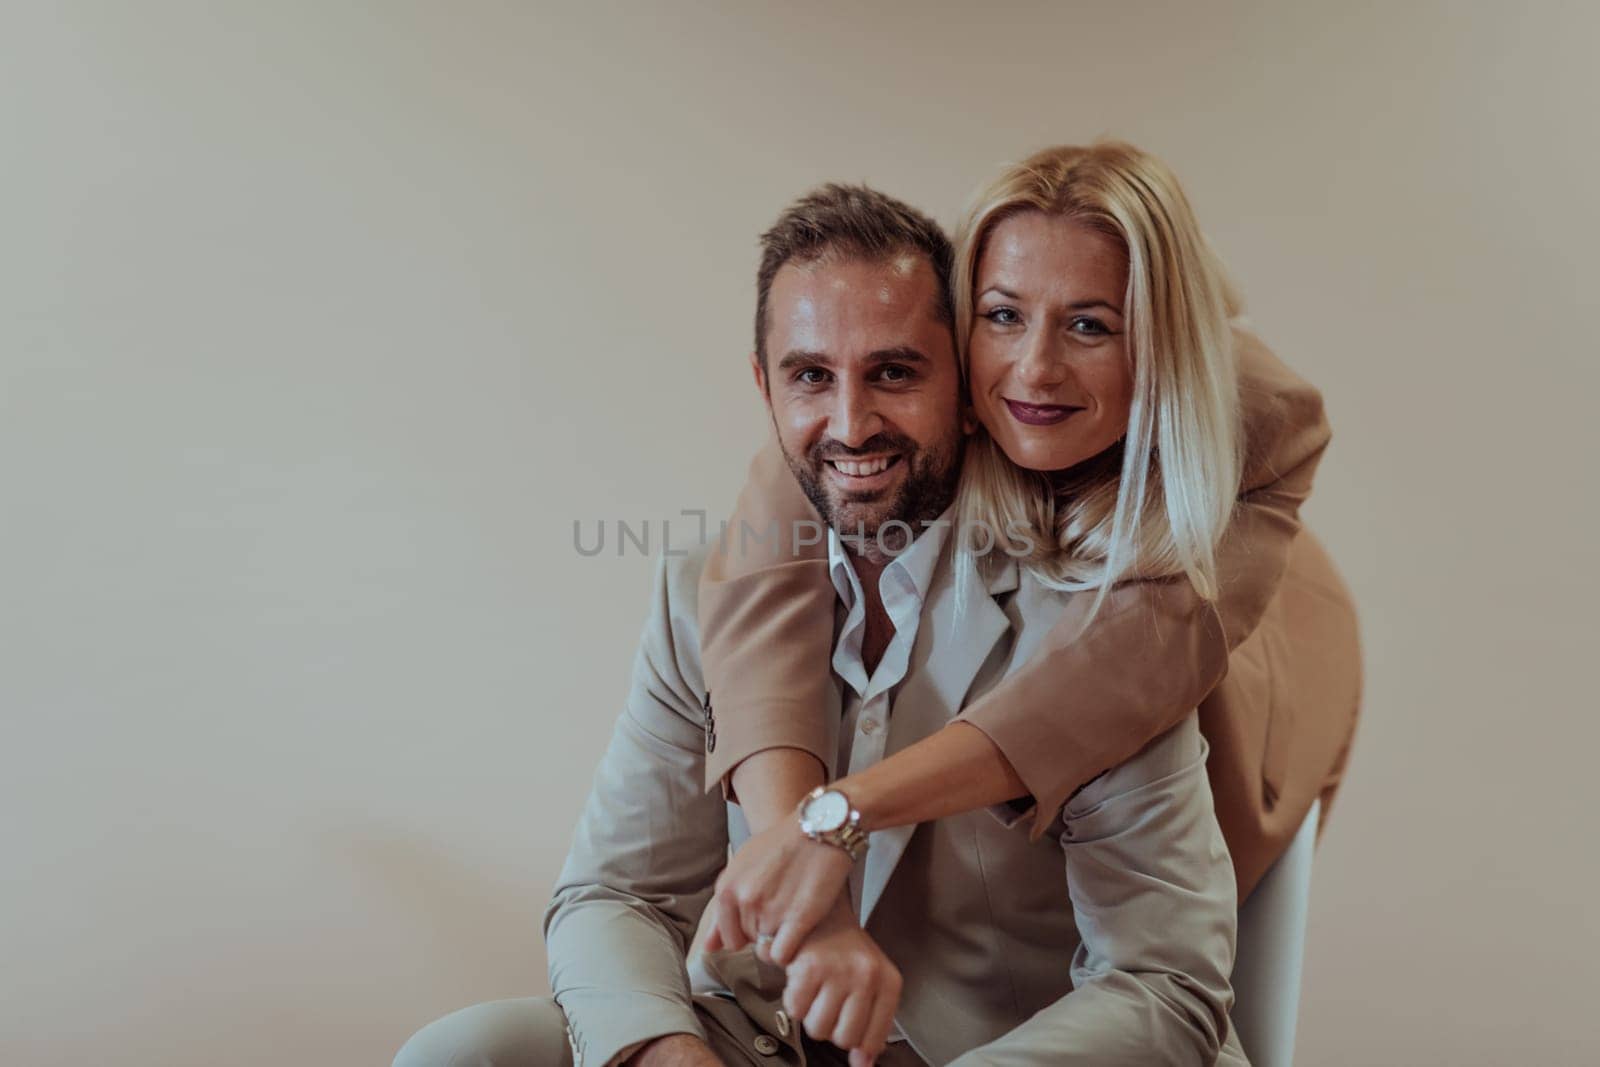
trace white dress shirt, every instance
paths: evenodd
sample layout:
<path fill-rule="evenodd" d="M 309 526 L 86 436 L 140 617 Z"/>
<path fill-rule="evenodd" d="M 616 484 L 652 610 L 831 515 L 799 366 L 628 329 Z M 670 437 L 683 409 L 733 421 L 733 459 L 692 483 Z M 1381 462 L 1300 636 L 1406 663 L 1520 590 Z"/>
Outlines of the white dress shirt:
<path fill-rule="evenodd" d="M 841 681 L 842 718 L 838 755 L 839 777 L 860 772 L 884 758 L 891 702 L 895 690 L 905 678 L 925 600 L 949 530 L 953 508 L 925 527 L 905 550 L 890 560 L 879 578 L 879 595 L 895 632 L 869 677 L 863 655 L 866 626 L 866 597 L 859 577 L 841 538 L 830 525 L 827 534 L 830 576 L 839 598 L 840 622 L 831 667 Z M 849 883 L 852 902 L 860 918 L 865 860 L 853 864 Z M 894 1043 L 906 1039 L 897 1021 L 888 1039 Z M 876 834 L 869 834 L 869 850 Z"/>

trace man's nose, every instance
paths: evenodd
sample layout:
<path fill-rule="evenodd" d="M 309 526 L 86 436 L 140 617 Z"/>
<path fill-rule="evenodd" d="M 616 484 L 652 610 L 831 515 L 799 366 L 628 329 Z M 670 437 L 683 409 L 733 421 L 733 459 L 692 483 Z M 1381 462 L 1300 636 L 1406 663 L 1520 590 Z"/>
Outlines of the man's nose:
<path fill-rule="evenodd" d="M 1029 388 L 1043 391 L 1053 389 L 1063 383 L 1071 372 L 1058 340 L 1048 329 L 1033 329 L 1023 341 L 1023 348 L 1016 366 L 1016 374 L 1020 383 Z"/>
<path fill-rule="evenodd" d="M 875 393 L 864 384 L 846 382 L 836 393 L 836 404 L 830 419 L 829 436 L 850 448 L 859 447 L 884 429 L 884 421 L 877 409 Z"/>

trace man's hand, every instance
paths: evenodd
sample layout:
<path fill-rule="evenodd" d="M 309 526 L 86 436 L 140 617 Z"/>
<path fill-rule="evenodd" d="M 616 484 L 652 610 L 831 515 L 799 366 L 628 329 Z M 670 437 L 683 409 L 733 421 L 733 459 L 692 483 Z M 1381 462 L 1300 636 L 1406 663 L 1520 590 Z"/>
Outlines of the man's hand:
<path fill-rule="evenodd" d="M 774 936 L 770 946 L 758 943 L 757 954 L 788 967 L 803 943 L 844 892 L 853 862 L 843 849 L 807 838 L 793 818 L 785 818 L 750 838 L 734 855 L 717 880 L 715 897 L 716 923 L 706 942 L 706 950 L 737 950 L 766 934 Z"/>
<path fill-rule="evenodd" d="M 710 1047 L 696 1035 L 680 1033 L 667 1035 L 650 1041 L 626 1061 L 626 1067 L 726 1067 Z"/>
<path fill-rule="evenodd" d="M 902 986 L 901 973 L 857 922 L 846 898 L 842 894 L 787 968 L 787 979 L 783 999 L 787 1013 L 802 1023 L 810 1036 L 849 1051 L 850 1067 L 869 1067 L 883 1050 L 894 1021 Z"/>

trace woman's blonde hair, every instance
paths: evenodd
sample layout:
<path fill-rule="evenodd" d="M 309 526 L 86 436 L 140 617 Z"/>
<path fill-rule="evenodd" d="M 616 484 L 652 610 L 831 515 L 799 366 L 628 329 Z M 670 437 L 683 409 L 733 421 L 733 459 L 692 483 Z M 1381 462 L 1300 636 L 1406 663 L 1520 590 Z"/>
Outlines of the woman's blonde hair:
<path fill-rule="evenodd" d="M 1004 546 L 1047 585 L 1066 590 L 1098 589 L 1083 625 L 1094 617 L 1112 585 L 1121 580 L 1185 575 L 1202 598 L 1217 596 L 1215 551 L 1236 500 L 1241 470 L 1237 380 L 1229 320 L 1241 310 L 1237 294 L 1200 230 L 1175 175 L 1156 157 L 1123 142 L 1048 148 L 1009 168 L 975 195 L 957 235 L 952 287 L 963 375 L 967 376 L 967 342 L 972 333 L 975 274 L 987 237 L 1001 220 L 1029 210 L 1082 222 L 1120 241 L 1128 254 L 1128 278 L 1124 309 L 1134 381 L 1128 430 L 1119 444 L 1065 472 L 1038 472 L 1017 467 L 981 427 L 969 443 L 956 505 L 956 529 L 962 531 L 956 566 L 970 571 L 992 547 L 974 544 L 979 534 Z"/>

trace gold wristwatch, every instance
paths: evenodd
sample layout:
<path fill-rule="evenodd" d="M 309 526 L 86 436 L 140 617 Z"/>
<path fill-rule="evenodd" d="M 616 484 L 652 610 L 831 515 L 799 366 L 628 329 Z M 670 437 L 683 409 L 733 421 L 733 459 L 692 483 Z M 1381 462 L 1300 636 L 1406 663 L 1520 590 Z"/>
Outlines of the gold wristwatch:
<path fill-rule="evenodd" d="M 843 792 L 819 785 L 801 801 L 797 811 L 801 831 L 810 839 L 843 849 L 853 861 L 859 860 L 866 850 L 868 843 L 868 834 L 860 827 L 861 813 L 852 807 Z"/>

